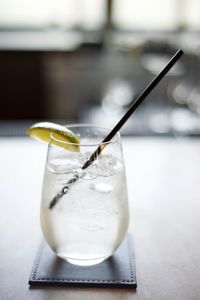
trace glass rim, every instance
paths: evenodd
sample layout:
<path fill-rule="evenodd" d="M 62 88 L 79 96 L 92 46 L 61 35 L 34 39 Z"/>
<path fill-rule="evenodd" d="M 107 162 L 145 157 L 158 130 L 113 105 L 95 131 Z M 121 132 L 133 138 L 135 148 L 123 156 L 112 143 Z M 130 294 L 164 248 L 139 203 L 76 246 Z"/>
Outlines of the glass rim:
<path fill-rule="evenodd" d="M 68 145 L 76 146 L 78 145 L 81 147 L 94 146 L 98 147 L 100 145 L 104 145 L 113 144 L 117 142 L 120 138 L 120 132 L 118 131 L 115 135 L 110 141 L 104 142 L 96 142 L 92 143 L 92 142 L 77 143 L 65 141 L 58 138 L 53 135 L 56 134 L 52 132 L 50 135 L 51 139 L 52 139 L 57 142 Z M 85 128 L 89 127 L 90 128 L 95 128 L 105 130 L 109 131 L 108 132 L 102 139 L 103 140 L 112 129 L 108 127 L 87 123 L 71 123 L 73 124 L 68 124 L 62 125 L 73 132 L 72 128 L 78 127 L 82 128 L 86 127 Z M 50 142 L 49 140 L 49 144 L 51 144 Z"/>

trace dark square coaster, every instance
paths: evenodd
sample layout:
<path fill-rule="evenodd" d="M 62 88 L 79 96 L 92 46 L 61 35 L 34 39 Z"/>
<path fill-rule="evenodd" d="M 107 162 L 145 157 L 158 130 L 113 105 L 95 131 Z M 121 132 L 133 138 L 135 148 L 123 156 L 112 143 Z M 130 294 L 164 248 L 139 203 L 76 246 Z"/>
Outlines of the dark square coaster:
<path fill-rule="evenodd" d="M 95 287 L 136 288 L 137 286 L 134 259 L 131 240 L 130 236 L 127 236 L 121 245 L 114 254 L 114 255 L 98 265 L 87 267 L 81 267 L 73 265 L 57 257 L 47 244 L 46 242 L 43 242 L 35 261 L 34 264 L 29 281 L 30 286 L 64 286 L 69 287 L 73 286 L 80 287 Z"/>

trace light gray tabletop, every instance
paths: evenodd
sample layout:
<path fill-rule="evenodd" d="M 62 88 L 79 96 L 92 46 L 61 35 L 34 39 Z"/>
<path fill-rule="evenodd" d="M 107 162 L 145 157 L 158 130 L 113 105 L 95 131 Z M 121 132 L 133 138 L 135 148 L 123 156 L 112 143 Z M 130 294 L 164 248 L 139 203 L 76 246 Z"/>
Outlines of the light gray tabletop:
<path fill-rule="evenodd" d="M 167 299 L 196 300 L 200 299 L 200 139 L 180 139 L 124 138 L 123 143 L 128 185 L 131 222 L 129 230 L 133 237 L 136 262 L 138 288 L 134 291 L 125 289 L 69 288 L 29 288 L 28 281 L 34 258 L 42 237 L 39 221 L 40 198 L 46 151 L 46 145 L 26 138 L 0 138 L 0 239 L 0 300 L 54 300 L 59 299 L 94 300 L 139 299 L 158 300 Z"/>

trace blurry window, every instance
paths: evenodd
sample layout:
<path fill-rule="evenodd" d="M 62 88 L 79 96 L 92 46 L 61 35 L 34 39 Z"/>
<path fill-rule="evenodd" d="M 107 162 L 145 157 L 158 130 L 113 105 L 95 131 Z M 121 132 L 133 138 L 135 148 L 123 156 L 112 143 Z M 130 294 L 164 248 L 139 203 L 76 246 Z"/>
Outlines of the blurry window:
<path fill-rule="evenodd" d="M 56 27 L 64 29 L 70 29 L 79 28 L 89 30 L 97 30 L 103 28 L 106 22 L 108 0 L 0 0 L 0 28 L 43 28 Z M 110 0 L 112 4 L 111 20 L 113 24 L 117 29 L 126 30 L 174 30 L 181 26 L 191 29 L 199 29 L 200 25 L 200 0 L 124 0 Z"/>
<path fill-rule="evenodd" d="M 33 28 L 56 27 L 60 27 L 64 29 L 80 28 L 89 29 L 87 30 L 94 29 L 93 30 L 101 28 L 104 25 L 106 16 L 106 0 L 98 0 L 100 1 L 92 0 L 0 0 L 0 28 Z"/>
<path fill-rule="evenodd" d="M 200 1 L 198 0 L 133 0 L 113 0 L 113 7 L 112 20 L 114 25 L 118 28 L 124 30 L 174 30 L 178 27 L 183 25 L 190 28 L 194 28 L 198 29 L 200 26 Z"/>

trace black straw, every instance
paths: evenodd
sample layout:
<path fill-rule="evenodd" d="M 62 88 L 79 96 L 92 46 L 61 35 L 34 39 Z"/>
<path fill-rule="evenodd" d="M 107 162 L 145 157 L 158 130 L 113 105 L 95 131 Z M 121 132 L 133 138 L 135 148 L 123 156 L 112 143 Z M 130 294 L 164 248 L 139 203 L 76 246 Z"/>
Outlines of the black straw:
<path fill-rule="evenodd" d="M 102 150 L 106 145 L 105 143 L 109 142 L 121 128 L 137 108 L 151 92 L 161 80 L 164 77 L 177 61 L 183 54 L 184 52 L 180 49 L 179 49 L 164 68 L 149 84 L 141 93 L 135 100 L 134 102 L 126 113 L 111 131 L 104 139 L 95 151 L 85 163 L 82 167 L 82 169 L 86 169 L 100 154 Z M 61 197 L 65 195 L 68 192 L 69 188 L 69 184 L 76 182 L 78 180 L 78 176 L 76 176 L 70 180 L 69 181 L 66 185 L 54 198 L 51 202 L 49 206 L 50 209 L 54 207 Z"/>
<path fill-rule="evenodd" d="M 103 144 L 110 141 L 121 128 L 137 108 L 144 100 L 150 93 L 154 88 L 167 73 L 181 56 L 183 55 L 183 51 L 182 50 L 178 50 L 165 67 L 149 84 L 137 97 L 132 105 L 126 113 L 122 118 L 111 131 L 104 139 L 102 143 Z M 101 144 L 100 145 L 96 150 L 86 162 L 82 168 L 83 169 L 87 168 L 93 161 L 101 152 L 102 148 Z"/>

